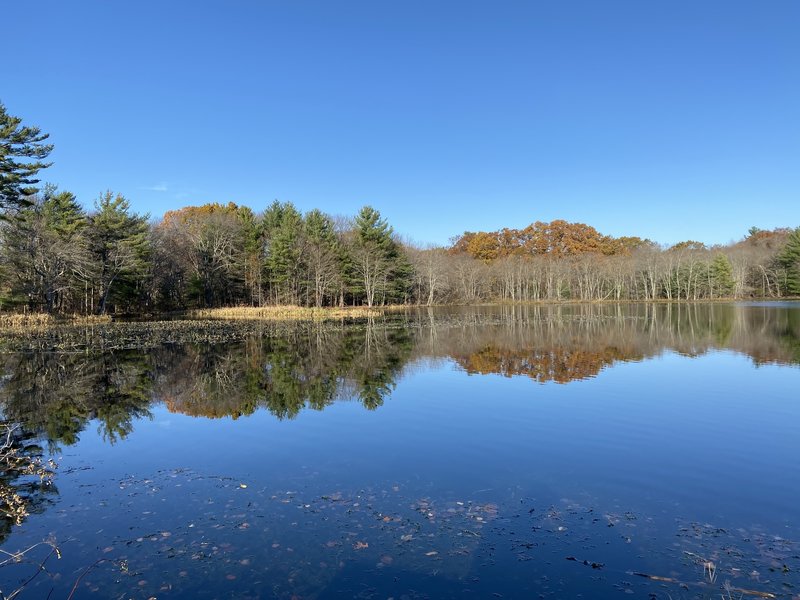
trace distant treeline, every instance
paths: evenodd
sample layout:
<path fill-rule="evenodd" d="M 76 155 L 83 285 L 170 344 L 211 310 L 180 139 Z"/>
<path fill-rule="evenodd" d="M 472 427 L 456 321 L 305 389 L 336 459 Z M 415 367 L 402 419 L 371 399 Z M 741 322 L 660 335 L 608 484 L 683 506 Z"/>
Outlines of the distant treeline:
<path fill-rule="evenodd" d="M 302 215 L 292 204 L 275 202 L 261 213 L 230 203 L 187 207 L 166 213 L 158 222 L 133 212 L 127 199 L 107 191 L 87 214 L 72 194 L 47 185 L 40 191 L 38 175 L 53 147 L 38 127 L 24 125 L 21 118 L 9 114 L 0 102 L 0 310 L 82 314 L 129 313 L 140 314 L 220 306 L 285 304 L 309 306 L 412 304 L 465 304 L 496 301 L 579 300 L 685 300 L 800 295 L 800 229 L 751 230 L 745 239 L 729 246 L 708 248 L 700 242 L 686 241 L 667 248 L 637 237 L 608 237 L 585 224 L 557 221 L 492 232 L 466 232 L 449 247 L 417 247 L 401 242 L 377 211 L 367 205 L 353 218 L 333 218 L 316 209 Z"/>
<path fill-rule="evenodd" d="M 376 210 L 367 205 L 353 218 L 334 218 L 316 209 L 303 214 L 290 203 L 275 202 L 260 213 L 232 203 L 191 206 L 168 212 L 159 221 L 133 212 L 127 199 L 107 191 L 87 213 L 72 194 L 48 185 L 2 223 L 0 230 L 0 309 L 56 313 L 150 313 L 219 306 L 285 304 L 309 306 L 469 303 L 500 301 L 575 300 L 687 300 L 756 297 L 780 297 L 800 294 L 800 229 L 752 230 L 741 242 L 710 248 L 691 240 L 667 248 L 637 237 L 614 238 L 600 234 L 591 226 L 563 221 L 537 222 L 524 229 L 464 233 L 448 247 L 417 247 L 403 242 Z"/>

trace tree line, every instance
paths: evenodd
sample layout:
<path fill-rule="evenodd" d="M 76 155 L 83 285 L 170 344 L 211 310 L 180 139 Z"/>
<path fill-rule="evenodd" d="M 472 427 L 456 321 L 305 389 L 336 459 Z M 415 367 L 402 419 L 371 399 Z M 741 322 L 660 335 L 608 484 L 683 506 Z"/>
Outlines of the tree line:
<path fill-rule="evenodd" d="M 0 254 L 2 258 L 2 306 L 58 313 L 104 314 L 108 312 L 149 313 L 203 307 L 280 304 L 311 306 L 379 305 L 412 303 L 412 268 L 405 251 L 380 213 L 367 205 L 352 219 L 336 220 L 316 209 L 303 214 L 290 203 L 273 202 L 262 214 L 232 203 L 192 206 L 169 212 L 156 222 L 132 211 L 128 199 L 108 191 L 95 201 L 93 211 L 85 212 L 73 194 L 47 186 L 0 228 Z"/>
<path fill-rule="evenodd" d="M 3 309 L 89 314 L 120 313 L 153 313 L 203 307 L 281 304 L 311 306 L 470 303 L 499 301 L 584 300 L 688 300 L 759 297 L 776 298 L 800 294 L 800 229 L 752 230 L 741 242 L 712 248 L 691 240 L 665 248 L 646 240 L 603 236 L 590 226 L 560 221 L 537 223 L 525 229 L 463 234 L 448 247 L 420 248 L 402 242 L 376 209 L 366 206 L 353 218 L 334 218 L 315 209 L 303 214 L 290 203 L 274 202 L 261 213 L 232 203 L 195 206 L 169 211 L 158 221 L 132 211 L 129 200 L 108 191 L 95 201 L 93 211 L 86 212 L 71 193 L 47 186 L 0 226 L 0 299 Z"/>
<path fill-rule="evenodd" d="M 728 245 L 709 247 L 700 242 L 689 240 L 670 246 L 661 246 L 649 240 L 636 237 L 614 237 L 602 235 L 591 226 L 559 220 L 549 223 L 536 222 L 522 230 L 508 229 L 492 232 L 468 232 L 456 239 L 448 252 L 463 299 L 525 301 L 574 299 L 581 300 L 689 300 L 756 297 L 773 298 L 800 295 L 800 229 L 781 228 L 766 231 L 753 226 L 742 240 Z M 453 262 L 461 257 L 472 259 Z"/>
<path fill-rule="evenodd" d="M 355 217 L 333 217 L 315 209 L 302 214 L 292 203 L 275 201 L 261 212 L 233 203 L 183 207 L 154 220 L 132 210 L 130 200 L 108 191 L 95 200 L 92 210 L 86 211 L 74 195 L 49 184 L 39 188 L 37 176 L 52 148 L 38 128 L 24 126 L 0 104 L 0 309 L 86 314 L 125 313 L 139 314 L 225 306 L 282 304 L 312 306 L 518 302 L 549 300 L 689 300 L 800 295 L 800 229 L 751 230 L 741 242 L 712 248 L 691 240 L 665 248 L 645 238 L 605 236 L 589 225 L 559 220 L 491 232 L 466 232 L 444 247 L 420 247 L 403 242 L 376 209 L 365 205 Z"/>

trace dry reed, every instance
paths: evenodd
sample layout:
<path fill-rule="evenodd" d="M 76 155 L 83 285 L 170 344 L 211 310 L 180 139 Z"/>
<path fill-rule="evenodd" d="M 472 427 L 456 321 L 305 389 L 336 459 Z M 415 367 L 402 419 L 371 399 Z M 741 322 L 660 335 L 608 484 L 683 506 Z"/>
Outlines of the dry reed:
<path fill-rule="evenodd" d="M 112 319 L 109 315 L 77 315 L 57 317 L 47 313 L 0 313 L 0 330 L 13 331 L 20 331 L 43 330 L 61 324 L 101 324 L 110 323 Z"/>
<path fill-rule="evenodd" d="M 200 309 L 189 311 L 188 316 L 195 318 L 233 320 L 298 321 L 306 320 L 355 319 L 381 316 L 383 312 L 377 308 L 357 307 L 347 307 L 343 308 L 333 307 L 318 308 L 294 306 L 267 306 L 257 307 L 241 306 L 234 307 L 207 309 Z"/>

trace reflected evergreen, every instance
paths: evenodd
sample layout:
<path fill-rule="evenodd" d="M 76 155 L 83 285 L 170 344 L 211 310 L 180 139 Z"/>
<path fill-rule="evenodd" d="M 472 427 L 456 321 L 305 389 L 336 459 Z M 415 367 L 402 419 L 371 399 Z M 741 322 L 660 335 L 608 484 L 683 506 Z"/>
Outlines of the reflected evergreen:
<path fill-rule="evenodd" d="M 410 358 L 413 346 L 410 334 L 406 331 L 368 325 L 332 331 L 322 329 L 312 332 L 298 330 L 279 337 L 251 338 L 241 344 L 208 346 L 188 345 L 179 348 L 159 350 L 156 354 L 159 371 L 154 391 L 156 396 L 163 399 L 170 411 L 212 418 L 228 417 L 237 418 L 263 407 L 280 420 L 292 418 L 305 408 L 321 410 L 338 400 L 350 397 L 359 398 L 366 407 L 373 408 L 381 405 L 385 397 L 393 390 L 395 381 Z"/>
<path fill-rule="evenodd" d="M 749 356 L 755 364 L 800 365 L 800 307 L 718 304 L 670 304 L 588 305 L 516 306 L 412 311 L 356 325 L 309 324 L 266 334 L 252 333 L 239 342 L 159 344 L 147 351 L 92 348 L 77 352 L 38 351 L 0 355 L 0 405 L 4 418 L 56 447 L 74 444 L 92 420 L 105 440 L 112 444 L 131 434 L 138 419 L 149 417 L 154 404 L 162 403 L 169 411 L 197 417 L 236 419 L 264 409 L 279 419 L 292 419 L 305 409 L 322 410 L 336 401 L 355 400 L 371 411 L 383 405 L 406 369 L 427 360 L 448 360 L 469 374 L 496 374 L 528 377 L 539 383 L 561 383 L 590 378 L 618 362 L 639 361 L 670 351 L 693 357 L 721 348 Z"/>
<path fill-rule="evenodd" d="M 0 404 L 7 420 L 24 424 L 27 430 L 46 437 L 51 443 L 71 445 L 77 442 L 80 434 L 91 420 L 96 420 L 102 437 L 112 443 L 127 436 L 133 429 L 134 420 L 149 416 L 152 386 L 151 370 L 147 355 L 137 351 L 128 350 L 119 352 L 95 353 L 62 353 L 40 352 L 7 355 L 2 359 L 2 369 L 6 376 L 5 382 L 0 388 Z"/>

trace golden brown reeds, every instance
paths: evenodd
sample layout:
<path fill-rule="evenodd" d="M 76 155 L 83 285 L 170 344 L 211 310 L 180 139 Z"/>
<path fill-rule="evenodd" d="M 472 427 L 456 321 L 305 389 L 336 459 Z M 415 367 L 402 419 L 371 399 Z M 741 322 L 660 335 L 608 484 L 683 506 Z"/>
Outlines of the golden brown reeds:
<path fill-rule="evenodd" d="M 308 320 L 353 319 L 375 317 L 384 314 L 380 309 L 364 307 L 329 307 L 319 308 L 288 305 L 284 306 L 269 306 L 255 307 L 245 306 L 209 309 L 198 309 L 189 311 L 188 315 L 193 318 L 233 320 L 260 320 L 275 321 Z"/>
<path fill-rule="evenodd" d="M 110 323 L 112 319 L 109 315 L 76 315 L 56 317 L 47 313 L 37 313 L 27 312 L 25 313 L 0 313 L 0 330 L 23 332 L 30 330 L 40 330 L 60 324 L 99 324 Z"/>
<path fill-rule="evenodd" d="M 5 329 L 23 330 L 28 329 L 40 329 L 52 325 L 54 321 L 52 315 L 45 313 L 8 313 L 6 314 L 0 314 L 0 328 Z"/>

